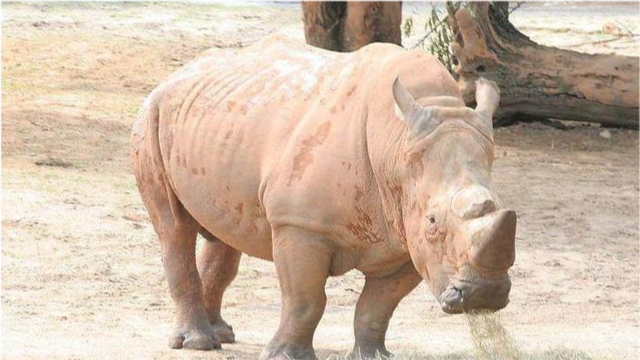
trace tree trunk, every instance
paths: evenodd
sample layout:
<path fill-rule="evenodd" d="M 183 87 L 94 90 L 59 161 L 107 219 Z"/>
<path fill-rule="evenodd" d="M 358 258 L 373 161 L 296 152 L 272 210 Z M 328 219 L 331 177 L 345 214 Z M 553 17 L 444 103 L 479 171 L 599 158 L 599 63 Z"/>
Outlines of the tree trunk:
<path fill-rule="evenodd" d="M 495 81 L 501 89 L 501 103 L 495 118 L 504 120 L 512 118 L 516 115 L 592 122 L 615 126 L 639 127 L 639 71 L 638 58 L 614 55 L 592 55 L 538 45 L 518 31 L 508 20 L 508 12 L 500 5 L 491 5 L 487 2 L 475 2 L 457 10 L 449 5 L 449 24 L 454 35 L 453 51 L 458 63 L 454 69 L 466 103 L 473 106 L 476 78 L 482 77 Z"/>
<path fill-rule="evenodd" d="M 305 37 L 308 44 L 329 50 L 344 52 L 354 51 L 369 43 L 378 42 L 386 42 L 401 45 L 401 2 L 306 2 L 302 3 L 304 19 Z"/>

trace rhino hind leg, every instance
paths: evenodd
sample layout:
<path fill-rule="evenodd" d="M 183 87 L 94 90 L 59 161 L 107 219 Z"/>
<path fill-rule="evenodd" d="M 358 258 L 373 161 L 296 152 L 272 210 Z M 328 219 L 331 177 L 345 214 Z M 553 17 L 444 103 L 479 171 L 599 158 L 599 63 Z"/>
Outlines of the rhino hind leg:
<path fill-rule="evenodd" d="M 161 244 L 163 265 L 169 286 L 171 295 L 177 308 L 177 314 L 174 330 L 169 339 L 169 346 L 174 349 L 185 348 L 200 350 L 210 350 L 222 347 L 219 342 L 209 322 L 205 307 L 201 282 L 196 265 L 195 250 L 196 239 L 199 226 L 179 203 L 170 204 L 178 199 L 168 200 L 173 194 L 168 194 L 164 200 L 161 195 L 149 195 L 145 202 L 149 204 L 147 207 Z"/>
<path fill-rule="evenodd" d="M 203 300 L 202 286 L 196 265 L 195 253 L 196 237 L 200 227 L 179 201 L 169 185 L 159 156 L 154 156 L 153 146 L 141 146 L 133 155 L 134 170 L 142 198 L 160 242 L 162 255 L 162 260 L 171 295 L 177 308 L 177 313 L 174 330 L 169 339 L 169 347 L 174 348 L 188 348 L 200 350 L 209 350 L 222 347 L 210 325 Z"/>
<path fill-rule="evenodd" d="M 325 284 L 330 272 L 331 254 L 323 237 L 292 227 L 281 227 L 274 232 L 273 247 L 273 255 L 281 290 L 282 300 L 282 306 L 280 324 L 276 333 L 269 344 L 260 355 L 259 360 L 313 360 L 317 359 L 312 345 L 314 332 L 322 316 L 326 303 Z"/>
<path fill-rule="evenodd" d="M 236 277 L 241 256 L 241 252 L 233 248 L 221 241 L 205 230 L 203 228 L 200 232 L 207 241 L 203 246 L 201 252 L 198 256 L 198 267 L 201 277 L 204 296 L 204 301 L 209 320 L 217 337 L 221 343 L 235 343 L 235 335 L 232 328 L 221 316 L 221 308 L 223 296 L 226 289 Z"/>
<path fill-rule="evenodd" d="M 364 288 L 357 303 L 354 325 L 355 333 L 355 345 L 349 359 L 374 359 L 391 357 L 391 353 L 386 349 L 385 342 L 386 332 L 392 315 L 399 302 L 421 282 L 422 278 L 410 262 L 394 273 L 382 277 L 367 275 Z"/>

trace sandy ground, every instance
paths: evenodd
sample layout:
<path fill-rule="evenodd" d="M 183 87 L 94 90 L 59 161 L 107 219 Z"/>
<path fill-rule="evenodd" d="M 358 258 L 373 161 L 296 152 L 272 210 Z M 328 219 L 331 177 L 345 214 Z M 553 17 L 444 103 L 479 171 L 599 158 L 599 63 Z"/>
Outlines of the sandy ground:
<path fill-rule="evenodd" d="M 255 359 L 278 325 L 280 301 L 273 264 L 244 256 L 238 278 L 227 292 L 224 315 L 234 327 L 239 343 L 225 346 L 223 351 L 205 353 L 169 350 L 165 344 L 174 311 L 163 276 L 159 248 L 128 167 L 127 144 L 130 125 L 144 96 L 170 72 L 209 47 L 242 47 L 276 31 L 302 40 L 301 16 L 297 5 L 251 5 L 94 3 L 2 4 L 2 358 L 11 359 Z M 512 303 L 500 315 L 524 358 L 603 359 L 636 359 L 638 354 L 638 132 L 608 128 L 610 139 L 599 135 L 605 129 L 574 124 L 563 130 L 540 124 L 521 124 L 496 130 L 498 148 L 493 177 L 505 202 L 518 211 L 517 261 L 513 271 Z M 564 5 L 525 6 L 512 15 L 512 20 L 537 42 L 592 53 L 638 54 L 638 37 L 609 35 L 601 29 L 608 22 L 618 22 L 637 34 L 638 5 Z M 422 285 L 401 303 L 388 333 L 388 347 L 396 353 L 414 354 L 421 359 L 476 359 L 466 317 L 442 314 L 426 287 Z M 357 272 L 352 272 L 328 282 L 328 306 L 316 335 L 315 345 L 320 357 L 341 356 L 351 348 L 353 339 L 351 320 L 363 279 Z M 405 6 L 405 14 L 424 19 L 426 4 Z M 414 34 L 405 44 L 415 43 L 421 34 Z"/>

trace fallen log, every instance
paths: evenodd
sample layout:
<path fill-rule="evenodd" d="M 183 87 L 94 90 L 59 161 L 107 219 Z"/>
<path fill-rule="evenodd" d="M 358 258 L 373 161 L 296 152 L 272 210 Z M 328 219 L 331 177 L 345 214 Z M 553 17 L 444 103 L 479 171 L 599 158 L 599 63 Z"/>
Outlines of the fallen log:
<path fill-rule="evenodd" d="M 539 45 L 517 30 L 508 20 L 508 12 L 504 8 L 504 3 L 470 2 L 466 8 L 457 9 L 448 5 L 450 27 L 454 36 L 452 47 L 457 62 L 455 72 L 466 103 L 474 107 L 475 81 L 479 76 L 495 81 L 501 89 L 501 103 L 495 119 L 506 122 L 518 115 L 524 115 L 536 118 L 550 118 L 591 122 L 612 126 L 639 127 L 639 57 L 600 54 L 594 55 Z"/>

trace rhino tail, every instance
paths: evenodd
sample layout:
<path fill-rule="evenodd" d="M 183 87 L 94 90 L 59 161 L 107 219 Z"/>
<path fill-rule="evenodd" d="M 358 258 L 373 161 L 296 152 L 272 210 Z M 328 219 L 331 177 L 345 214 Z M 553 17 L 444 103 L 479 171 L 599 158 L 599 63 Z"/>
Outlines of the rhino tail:
<path fill-rule="evenodd" d="M 141 108 L 133 125 L 129 144 L 130 146 L 130 158 L 134 174 L 140 187 L 145 180 L 145 175 L 151 172 L 160 172 L 164 173 L 164 169 L 157 169 L 157 165 L 162 163 L 162 157 L 160 152 L 158 131 L 159 125 L 159 109 L 152 93 L 145 100 Z"/>
<path fill-rule="evenodd" d="M 165 165 L 161 149 L 159 135 L 160 120 L 159 93 L 153 92 L 145 101 L 134 124 L 130 144 L 130 152 L 133 170 L 136 178 L 138 187 L 145 203 L 152 201 L 156 203 L 162 198 L 160 202 L 168 204 L 175 221 L 191 219 L 190 215 L 180 202 L 172 187 Z"/>

